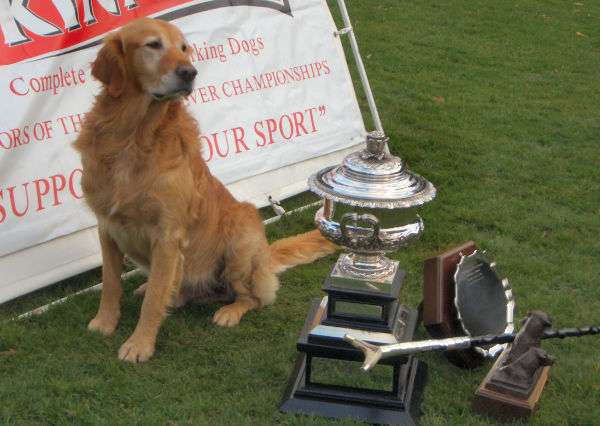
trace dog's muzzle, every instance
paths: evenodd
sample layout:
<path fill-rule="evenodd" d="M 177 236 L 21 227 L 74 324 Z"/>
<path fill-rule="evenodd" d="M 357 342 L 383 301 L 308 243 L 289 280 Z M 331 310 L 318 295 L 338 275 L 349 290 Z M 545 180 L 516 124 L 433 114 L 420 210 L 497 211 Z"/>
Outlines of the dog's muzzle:
<path fill-rule="evenodd" d="M 174 99 L 183 96 L 187 96 L 191 94 L 194 80 L 197 75 L 197 71 L 195 67 L 188 64 L 178 66 L 175 70 L 175 74 L 178 78 L 180 82 L 179 87 L 175 90 L 171 92 L 162 94 L 154 93 L 152 95 L 155 100 L 162 101 Z"/>

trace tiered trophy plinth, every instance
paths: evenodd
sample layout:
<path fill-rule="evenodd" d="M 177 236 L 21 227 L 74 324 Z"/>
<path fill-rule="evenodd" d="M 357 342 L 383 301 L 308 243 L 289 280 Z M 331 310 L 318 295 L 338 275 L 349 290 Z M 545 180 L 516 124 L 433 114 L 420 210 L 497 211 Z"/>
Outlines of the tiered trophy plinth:
<path fill-rule="evenodd" d="M 373 320 L 372 315 L 343 313 L 342 319 L 335 309 L 352 294 L 342 294 L 338 288 L 333 291 L 326 281 L 325 287 L 330 295 L 313 301 L 297 344 L 299 354 L 280 408 L 282 411 L 339 418 L 355 418 L 371 423 L 390 424 L 415 424 L 420 413 L 419 407 L 422 390 L 426 376 L 425 365 L 412 356 L 389 359 L 382 362 L 382 372 L 376 378 L 378 385 L 376 389 L 359 383 L 349 383 L 346 373 L 367 376 L 360 371 L 358 363 L 363 361 L 363 353 L 342 339 L 345 334 L 350 333 L 374 344 L 398 343 L 412 340 L 417 323 L 417 313 L 408 309 L 395 300 L 369 299 L 377 303 L 371 306 L 385 307 L 388 311 L 385 320 Z M 342 367 L 333 373 L 334 379 L 324 382 L 320 378 L 324 375 L 314 370 L 323 358 L 337 363 L 346 364 L 351 363 L 346 371 Z M 351 299 L 359 312 L 361 299 Z M 334 291 L 337 304 L 332 306 L 331 299 Z M 373 308 L 366 304 L 365 309 L 370 312 Z"/>
<path fill-rule="evenodd" d="M 386 147 L 387 139 L 383 134 L 375 132 L 368 135 L 365 149 L 348 155 L 341 165 L 326 168 L 311 176 L 308 183 L 311 190 L 324 198 L 324 206 L 316 213 L 315 224 L 324 236 L 345 249 L 325 281 L 323 289 L 328 295 L 313 302 L 297 344 L 298 360 L 280 407 L 282 411 L 341 418 L 351 418 L 379 424 L 415 424 L 419 413 L 419 402 L 426 375 L 425 365 L 409 355 L 386 359 L 375 374 L 364 374 L 356 363 L 363 360 L 362 352 L 343 339 L 346 334 L 375 345 L 386 345 L 412 341 L 417 322 L 417 314 L 398 301 L 404 275 L 397 262 L 385 257 L 386 253 L 396 251 L 415 243 L 425 228 L 415 209 L 435 198 L 435 189 L 431 183 L 406 169 L 400 159 L 389 154 Z"/>

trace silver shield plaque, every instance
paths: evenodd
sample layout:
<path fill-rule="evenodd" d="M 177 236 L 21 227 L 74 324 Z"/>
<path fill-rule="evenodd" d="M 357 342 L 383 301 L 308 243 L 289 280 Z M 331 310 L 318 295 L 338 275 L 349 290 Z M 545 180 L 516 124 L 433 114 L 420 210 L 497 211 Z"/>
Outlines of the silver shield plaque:
<path fill-rule="evenodd" d="M 455 282 L 455 297 L 454 301 L 461 326 L 468 336 L 493 335 L 514 332 L 514 297 L 508 279 L 500 279 L 495 270 L 495 264 L 488 261 L 483 252 L 477 250 L 473 254 L 461 257 L 454 276 Z M 490 346 L 489 348 L 478 347 L 474 348 L 485 357 L 495 357 L 505 348 L 506 344 Z"/>

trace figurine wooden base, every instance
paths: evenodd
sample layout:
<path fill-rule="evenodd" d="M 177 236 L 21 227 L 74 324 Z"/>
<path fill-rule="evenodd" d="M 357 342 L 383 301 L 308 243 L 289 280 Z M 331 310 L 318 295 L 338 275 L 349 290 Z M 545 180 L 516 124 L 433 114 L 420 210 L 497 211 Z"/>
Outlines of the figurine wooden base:
<path fill-rule="evenodd" d="M 542 392 L 548 377 L 550 366 L 546 366 L 540 369 L 528 395 L 529 396 L 515 396 L 523 391 L 520 388 L 512 392 L 508 389 L 501 391 L 499 387 L 494 385 L 494 381 L 493 377 L 502 363 L 508 352 L 504 352 L 498 359 L 476 392 L 473 402 L 473 408 L 477 413 L 494 417 L 500 420 L 508 421 L 531 416 L 536 409 Z"/>
<path fill-rule="evenodd" d="M 426 260 L 424 266 L 423 306 L 422 313 L 424 326 L 432 337 L 438 339 L 465 335 L 458 321 L 456 310 L 454 303 L 454 283 L 453 276 L 460 258 L 460 254 L 467 255 L 471 254 L 478 248 L 472 240 Z M 470 349 L 446 352 L 445 355 L 451 363 L 462 368 L 474 368 L 482 365 L 483 359 L 474 349 Z"/>

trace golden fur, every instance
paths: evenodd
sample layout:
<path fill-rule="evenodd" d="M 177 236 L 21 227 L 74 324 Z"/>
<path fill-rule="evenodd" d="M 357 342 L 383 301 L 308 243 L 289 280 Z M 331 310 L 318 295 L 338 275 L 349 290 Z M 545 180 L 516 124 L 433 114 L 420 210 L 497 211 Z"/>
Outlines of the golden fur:
<path fill-rule="evenodd" d="M 268 244 L 261 218 L 253 205 L 236 201 L 226 188 L 212 175 L 201 156 L 197 124 L 183 106 L 180 96 L 189 93 L 195 73 L 189 59 L 189 49 L 180 31 L 169 23 L 145 18 L 133 22 L 107 37 L 92 67 L 92 74 L 104 85 L 87 117 L 74 147 L 81 153 L 83 169 L 82 186 L 86 201 L 97 216 L 103 260 L 103 290 L 97 314 L 87 328 L 109 335 L 115 331 L 120 317 L 121 271 L 125 254 L 149 273 L 148 282 L 137 291 L 144 296 L 139 321 L 133 333 L 119 350 L 119 359 L 141 363 L 153 356 L 157 333 L 168 306 L 178 306 L 190 300 L 222 300 L 230 302 L 215 313 L 213 321 L 220 326 L 235 326 L 248 310 L 273 303 L 279 285 L 276 273 L 296 264 L 309 262 L 335 251 L 336 247 L 314 231 Z"/>

